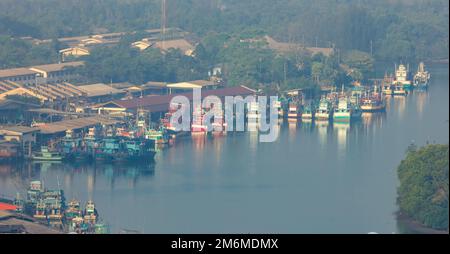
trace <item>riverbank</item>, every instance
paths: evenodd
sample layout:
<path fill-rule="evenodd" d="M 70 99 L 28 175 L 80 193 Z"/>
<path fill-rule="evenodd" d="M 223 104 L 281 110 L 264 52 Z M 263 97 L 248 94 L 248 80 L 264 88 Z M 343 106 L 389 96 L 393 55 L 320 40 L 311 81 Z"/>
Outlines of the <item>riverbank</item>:
<path fill-rule="evenodd" d="M 397 220 L 399 225 L 400 233 L 413 234 L 449 234 L 449 231 L 443 230 L 439 230 L 428 227 L 413 219 L 407 215 L 401 212 L 397 212 Z"/>

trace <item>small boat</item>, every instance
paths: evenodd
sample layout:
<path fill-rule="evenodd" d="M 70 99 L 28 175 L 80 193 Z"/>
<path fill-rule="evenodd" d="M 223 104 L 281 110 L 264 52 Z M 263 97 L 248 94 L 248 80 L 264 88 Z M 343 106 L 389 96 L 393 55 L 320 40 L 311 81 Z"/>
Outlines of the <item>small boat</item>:
<path fill-rule="evenodd" d="M 327 121 L 331 119 L 333 114 L 332 110 L 331 109 L 331 105 L 330 101 L 325 98 L 322 98 L 320 101 L 319 106 L 316 110 L 315 115 L 315 119 L 320 121 L 321 120 L 325 120 Z"/>
<path fill-rule="evenodd" d="M 55 152 L 49 151 L 48 147 L 46 146 L 41 146 L 41 150 L 37 152 L 33 153 L 32 158 L 33 160 L 46 161 L 62 161 L 63 157 L 59 152 Z"/>
<path fill-rule="evenodd" d="M 422 62 L 420 62 L 418 68 L 417 72 L 414 76 L 413 81 L 414 86 L 420 89 L 427 89 L 429 81 L 431 77 L 430 73 L 429 72 L 425 70 L 425 64 Z"/>

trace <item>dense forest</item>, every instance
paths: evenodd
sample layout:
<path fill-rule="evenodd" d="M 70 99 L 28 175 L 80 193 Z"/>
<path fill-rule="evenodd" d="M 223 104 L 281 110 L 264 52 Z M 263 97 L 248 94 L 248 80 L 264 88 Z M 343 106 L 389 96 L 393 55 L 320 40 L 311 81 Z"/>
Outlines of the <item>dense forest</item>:
<path fill-rule="evenodd" d="M 398 201 L 401 212 L 406 214 L 411 218 L 431 228 L 443 230 L 448 230 L 449 226 L 449 145 L 428 145 L 419 149 L 414 146 L 410 146 L 407 156 L 401 163 L 398 168 L 398 173 L 400 184 L 398 191 Z"/>
<path fill-rule="evenodd" d="M 447 58 L 449 50 L 449 26 L 448 22 L 449 4 L 447 0 L 299 0 L 167 0 L 167 26 L 178 27 L 201 36 L 212 32 L 235 33 L 249 28 L 264 31 L 279 40 L 303 43 L 306 45 L 327 47 L 331 45 L 344 49 L 354 49 L 373 53 L 379 59 L 409 60 L 429 58 Z M 41 38 L 52 38 L 112 31 L 129 31 L 160 27 L 161 19 L 161 0 L 0 0 L 0 35 L 31 36 Z"/>
<path fill-rule="evenodd" d="M 112 82 L 128 81 L 134 83 L 150 81 L 164 81 L 168 82 L 206 78 L 208 71 L 217 66 L 223 67 L 223 76 L 231 85 L 242 84 L 254 87 L 261 86 L 265 89 L 291 88 L 333 84 L 337 86 L 369 78 L 372 72 L 374 61 L 411 61 L 447 58 L 449 45 L 448 38 L 448 2 L 444 0 L 317 0 L 166 0 L 166 27 L 178 27 L 193 34 L 200 41 L 193 56 L 186 56 L 176 50 L 172 50 L 164 55 L 155 50 L 147 50 L 141 54 L 136 50 L 129 47 L 130 38 L 125 38 L 114 48 L 95 48 L 85 60 L 87 67 L 80 71 L 91 81 Z M 161 26 L 161 0 L 0 0 L 0 68 L 18 67 L 58 61 L 58 50 L 64 47 L 55 38 L 71 36 L 120 31 L 140 31 Z M 242 42 L 242 39 L 261 37 L 269 35 L 279 41 L 299 43 L 307 46 L 334 47 L 337 53 L 331 56 L 296 54 L 279 54 L 259 43 Z M 28 37 L 52 39 L 52 44 L 33 45 L 28 41 L 19 38 Z"/>

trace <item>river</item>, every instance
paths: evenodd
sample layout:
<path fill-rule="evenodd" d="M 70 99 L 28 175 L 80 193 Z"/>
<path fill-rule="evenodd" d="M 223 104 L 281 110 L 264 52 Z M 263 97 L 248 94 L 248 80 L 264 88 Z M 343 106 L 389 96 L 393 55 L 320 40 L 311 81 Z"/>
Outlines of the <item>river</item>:
<path fill-rule="evenodd" d="M 406 97 L 388 98 L 386 113 L 364 114 L 361 122 L 349 124 L 282 123 L 279 129 L 279 137 L 274 143 L 259 143 L 257 132 L 229 133 L 225 136 L 197 136 L 180 139 L 172 146 L 162 150 L 157 154 L 155 163 L 151 165 L 128 166 L 120 165 L 77 165 L 40 163 L 17 165 L 0 165 L 0 193 L 13 198 L 16 192 L 24 193 L 30 180 L 42 180 L 47 188 L 63 188 L 67 200 L 76 197 L 85 203 L 88 199 L 93 199 L 103 220 L 109 224 L 113 233 L 117 233 L 124 229 L 148 233 L 366 233 L 374 231 L 380 233 L 402 233 L 396 219 L 396 189 L 398 185 L 396 168 L 402 159 L 409 144 L 448 143 L 449 137 L 449 78 L 448 65 L 436 65 L 430 67 L 432 79 L 428 93 L 412 93 Z"/>

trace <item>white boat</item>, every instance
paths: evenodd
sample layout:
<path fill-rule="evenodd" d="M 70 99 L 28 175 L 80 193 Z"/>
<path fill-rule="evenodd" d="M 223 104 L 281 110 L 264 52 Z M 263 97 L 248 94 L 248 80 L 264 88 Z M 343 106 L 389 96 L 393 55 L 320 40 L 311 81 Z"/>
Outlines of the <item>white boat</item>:
<path fill-rule="evenodd" d="M 425 90 L 428 86 L 428 83 L 431 77 L 430 73 L 429 72 L 425 70 L 425 66 L 423 62 L 420 62 L 418 68 L 417 72 L 414 76 L 413 81 L 414 86 L 418 88 L 425 88 Z"/>
<path fill-rule="evenodd" d="M 403 88 L 408 89 L 412 87 L 412 83 L 409 79 L 409 68 L 405 67 L 405 65 L 401 64 L 396 68 L 395 73 L 395 79 L 393 83 L 394 86 L 398 86 L 402 84 Z"/>
<path fill-rule="evenodd" d="M 318 120 L 325 120 L 329 121 L 332 116 L 331 104 L 326 98 L 322 98 L 320 101 L 319 106 L 316 110 L 315 115 L 315 119 Z"/>

